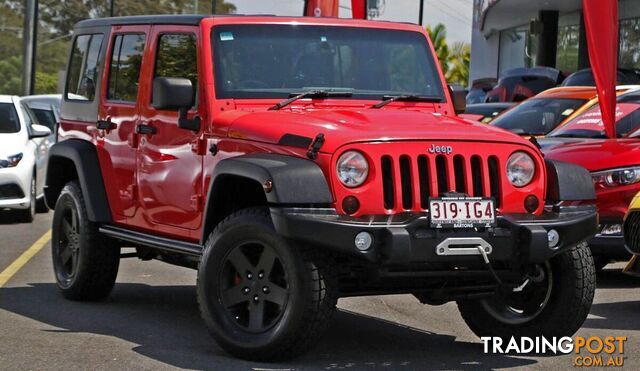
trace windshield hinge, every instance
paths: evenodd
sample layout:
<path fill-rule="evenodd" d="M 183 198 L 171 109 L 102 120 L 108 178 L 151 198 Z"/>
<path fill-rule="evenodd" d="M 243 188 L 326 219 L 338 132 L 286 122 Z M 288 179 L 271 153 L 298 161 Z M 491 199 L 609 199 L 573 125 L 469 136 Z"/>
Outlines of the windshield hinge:
<path fill-rule="evenodd" d="M 529 140 L 531 143 L 539 149 L 541 149 L 541 145 L 540 145 L 535 136 L 532 135 Z"/>
<path fill-rule="evenodd" d="M 317 156 L 319 151 L 323 145 L 325 141 L 324 134 L 321 133 L 316 135 L 316 136 L 310 145 L 307 153 L 307 157 L 312 160 L 318 159 L 317 158 Z"/>

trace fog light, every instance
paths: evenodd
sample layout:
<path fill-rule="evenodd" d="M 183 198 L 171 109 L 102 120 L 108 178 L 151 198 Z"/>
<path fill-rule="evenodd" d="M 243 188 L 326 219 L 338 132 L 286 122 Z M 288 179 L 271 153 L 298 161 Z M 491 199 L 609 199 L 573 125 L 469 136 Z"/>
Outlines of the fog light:
<path fill-rule="evenodd" d="M 371 246 L 373 242 L 373 236 L 368 232 L 361 232 L 356 235 L 355 240 L 355 245 L 357 249 L 361 251 L 365 251 L 369 249 Z"/>
<path fill-rule="evenodd" d="M 539 206 L 539 201 L 537 197 L 533 195 L 528 195 L 525 199 L 524 205 L 526 210 L 530 213 L 534 213 L 537 209 Z"/>
<path fill-rule="evenodd" d="M 621 235 L 622 233 L 622 225 L 620 224 L 615 224 L 611 225 L 604 225 L 600 233 L 602 235 Z"/>
<path fill-rule="evenodd" d="M 554 229 L 552 229 L 548 231 L 548 241 L 549 247 L 553 249 L 557 247 L 560 241 L 560 237 L 558 232 Z"/>
<path fill-rule="evenodd" d="M 355 214 L 359 209 L 360 205 L 359 200 L 354 196 L 349 196 L 345 198 L 344 199 L 342 203 L 342 207 L 345 213 L 349 215 Z"/>

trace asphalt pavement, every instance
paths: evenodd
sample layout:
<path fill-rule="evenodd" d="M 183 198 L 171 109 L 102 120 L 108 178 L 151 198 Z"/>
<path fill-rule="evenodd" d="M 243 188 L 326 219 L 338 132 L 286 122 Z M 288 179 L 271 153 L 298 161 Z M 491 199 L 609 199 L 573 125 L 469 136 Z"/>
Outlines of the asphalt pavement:
<path fill-rule="evenodd" d="M 106 302 L 86 303 L 67 301 L 60 296 L 55 287 L 48 243 L 28 261 L 19 258 L 49 231 L 52 213 L 38 215 L 34 224 L 13 224 L 8 216 L 0 214 L 0 272 L 11 266 L 21 265 L 0 290 L 0 370 L 56 369 L 75 370 L 137 370 L 192 369 L 225 370 L 235 369 L 278 370 L 289 369 L 340 370 L 380 369 L 393 370 L 521 368 L 534 369 L 573 369 L 574 355 L 526 355 L 484 354 L 482 343 L 466 326 L 453 303 L 435 307 L 422 305 L 411 296 L 405 295 L 341 299 L 330 330 L 310 353 L 286 363 L 271 364 L 240 361 L 225 354 L 208 335 L 199 316 L 195 293 L 195 271 L 155 261 L 149 262 L 126 258 L 122 261 L 115 290 Z M 621 263 L 609 267 L 599 276 L 595 302 L 588 319 L 578 336 L 626 336 L 624 369 L 640 369 L 640 354 L 636 351 L 640 342 L 640 280 L 620 273 Z"/>

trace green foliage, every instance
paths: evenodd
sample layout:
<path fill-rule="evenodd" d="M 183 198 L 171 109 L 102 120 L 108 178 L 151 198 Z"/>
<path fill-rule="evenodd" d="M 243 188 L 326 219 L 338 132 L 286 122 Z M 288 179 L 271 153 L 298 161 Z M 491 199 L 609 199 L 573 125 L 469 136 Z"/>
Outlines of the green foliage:
<path fill-rule="evenodd" d="M 470 49 L 470 45 L 465 43 L 454 43 L 450 48 L 446 39 L 446 27 L 439 23 L 433 28 L 427 25 L 426 30 L 431 39 L 443 72 L 448 83 L 459 84 L 463 86 L 467 86 L 469 82 Z"/>
<path fill-rule="evenodd" d="M 0 94 L 18 95 L 21 91 L 21 85 L 22 59 L 18 56 L 12 56 L 7 58 L 0 60 L 0 76 L 3 76 L 0 80 Z"/>
<path fill-rule="evenodd" d="M 108 0 L 39 0 L 39 23 L 35 89 L 37 93 L 55 93 L 58 89 L 58 73 L 65 70 L 74 24 L 87 18 L 108 17 L 110 12 Z M 0 4 L 0 77 L 0 94 L 20 94 L 22 66 L 21 60 L 22 50 L 22 35 L 24 7 L 24 0 L 2 0 Z M 198 2 L 198 9 L 194 8 L 195 4 L 194 0 L 115 0 L 114 12 L 116 16 L 155 14 L 187 14 L 192 13 L 211 14 L 211 2 L 203 0 Z M 235 13 L 235 6 L 222 0 L 216 0 L 216 14 Z"/>
<path fill-rule="evenodd" d="M 35 89 L 35 94 L 49 94 L 54 93 L 58 91 L 58 73 L 49 73 L 38 71 L 36 72 Z"/>
<path fill-rule="evenodd" d="M 446 28 L 443 24 L 439 23 L 433 29 L 429 26 L 426 27 L 426 30 L 432 42 L 442 69 L 443 73 L 446 75 L 448 71 L 450 55 L 449 54 L 449 48 L 446 39 Z"/>

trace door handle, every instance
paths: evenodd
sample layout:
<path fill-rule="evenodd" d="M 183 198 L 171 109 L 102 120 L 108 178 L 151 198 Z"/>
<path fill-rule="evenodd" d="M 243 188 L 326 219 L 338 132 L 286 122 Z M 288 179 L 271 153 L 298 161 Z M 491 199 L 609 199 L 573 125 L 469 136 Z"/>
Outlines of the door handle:
<path fill-rule="evenodd" d="M 113 130 L 117 128 L 117 125 L 109 120 L 98 120 L 96 124 L 96 127 L 100 130 Z"/>
<path fill-rule="evenodd" d="M 138 124 L 136 127 L 136 132 L 137 134 L 146 135 L 153 135 L 157 133 L 157 128 L 149 125 L 143 124 Z"/>

